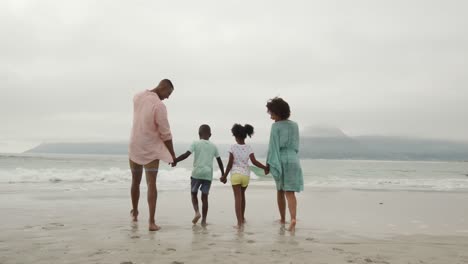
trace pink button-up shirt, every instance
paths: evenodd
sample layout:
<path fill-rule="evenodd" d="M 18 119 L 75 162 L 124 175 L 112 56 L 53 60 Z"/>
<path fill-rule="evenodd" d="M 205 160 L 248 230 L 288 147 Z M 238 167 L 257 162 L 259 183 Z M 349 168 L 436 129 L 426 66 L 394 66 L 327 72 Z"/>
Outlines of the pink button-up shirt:
<path fill-rule="evenodd" d="M 158 159 L 169 163 L 173 161 L 170 153 L 163 141 L 171 140 L 172 136 L 168 120 L 166 107 L 157 94 L 148 90 L 135 94 L 134 99 L 134 107 L 133 124 L 129 147 L 129 158 L 135 163 L 143 165 L 147 164 L 152 161 Z"/>

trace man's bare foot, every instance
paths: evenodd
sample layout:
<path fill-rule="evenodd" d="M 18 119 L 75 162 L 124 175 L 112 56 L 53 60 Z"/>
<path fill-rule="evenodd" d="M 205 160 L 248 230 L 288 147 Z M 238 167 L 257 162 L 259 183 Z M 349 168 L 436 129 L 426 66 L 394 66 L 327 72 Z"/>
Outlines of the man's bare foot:
<path fill-rule="evenodd" d="M 207 225 L 206 220 L 202 220 L 201 222 L 201 226 L 206 227 Z"/>
<path fill-rule="evenodd" d="M 132 218 L 132 221 L 137 222 L 138 220 L 138 210 L 134 210 L 132 209 L 130 213 Z"/>
<path fill-rule="evenodd" d="M 195 216 L 192 221 L 193 224 L 196 224 L 201 217 L 201 215 L 198 211 L 195 215 Z"/>
<path fill-rule="evenodd" d="M 150 223 L 149 226 L 149 231 L 157 231 L 161 229 L 162 228 L 154 223 Z"/>
<path fill-rule="evenodd" d="M 291 221 L 291 222 L 289 226 L 288 231 L 293 232 L 295 232 L 296 222 L 296 220 L 294 219 L 292 220 Z"/>

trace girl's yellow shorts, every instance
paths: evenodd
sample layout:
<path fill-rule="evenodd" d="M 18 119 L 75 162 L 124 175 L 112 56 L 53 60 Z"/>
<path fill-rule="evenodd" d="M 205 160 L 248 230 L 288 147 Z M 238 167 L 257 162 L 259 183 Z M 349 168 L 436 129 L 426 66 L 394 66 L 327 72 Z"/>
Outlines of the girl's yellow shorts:
<path fill-rule="evenodd" d="M 232 186 L 233 185 L 241 185 L 241 187 L 247 187 L 249 183 L 250 179 L 250 177 L 248 176 L 236 173 L 233 173 L 230 178 Z"/>

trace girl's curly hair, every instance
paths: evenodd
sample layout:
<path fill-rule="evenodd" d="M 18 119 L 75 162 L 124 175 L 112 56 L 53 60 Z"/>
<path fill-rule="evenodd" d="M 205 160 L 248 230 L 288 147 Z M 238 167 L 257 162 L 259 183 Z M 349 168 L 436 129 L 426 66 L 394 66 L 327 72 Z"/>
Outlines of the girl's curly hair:
<path fill-rule="evenodd" d="M 232 134 L 237 138 L 244 139 L 248 136 L 250 137 L 253 135 L 254 131 L 254 129 L 252 125 L 247 124 L 244 126 L 241 125 L 236 123 L 237 124 L 234 124 L 231 130 Z"/>

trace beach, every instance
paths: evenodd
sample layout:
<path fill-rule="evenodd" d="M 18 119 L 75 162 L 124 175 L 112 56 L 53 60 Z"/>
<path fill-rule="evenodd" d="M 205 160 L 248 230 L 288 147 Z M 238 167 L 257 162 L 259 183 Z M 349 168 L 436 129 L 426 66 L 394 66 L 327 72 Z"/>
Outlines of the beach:
<path fill-rule="evenodd" d="M 157 232 L 149 232 L 147 222 L 146 185 L 142 183 L 139 223 L 132 223 L 129 215 L 130 207 L 129 188 L 121 185 L 114 188 L 91 187 L 70 189 L 63 184 L 12 184 L 1 184 L 0 209 L 2 213 L 2 229 L 0 235 L 0 263 L 181 263 L 449 263 L 468 263 L 468 192 L 362 190 L 337 188 L 308 188 L 298 196 L 298 225 L 295 233 L 291 234 L 278 224 L 275 190 L 269 186 L 251 186 L 247 191 L 246 225 L 242 233 L 234 229 L 235 219 L 232 192 L 229 185 L 215 185 L 211 191 L 209 201 L 208 226 L 192 225 L 193 210 L 187 190 L 171 191 L 160 190 L 157 207 L 157 223 L 163 228 Z"/>
<path fill-rule="evenodd" d="M 80 1 L 0 0 L 0 27 L 3 37 L 0 47 L 0 264 L 301 264 L 468 264 L 468 121 L 468 1 L 106 1 L 88 0 Z M 203 215 L 209 190 L 209 208 L 207 220 Z M 197 205 L 192 192 L 199 191 Z"/>

